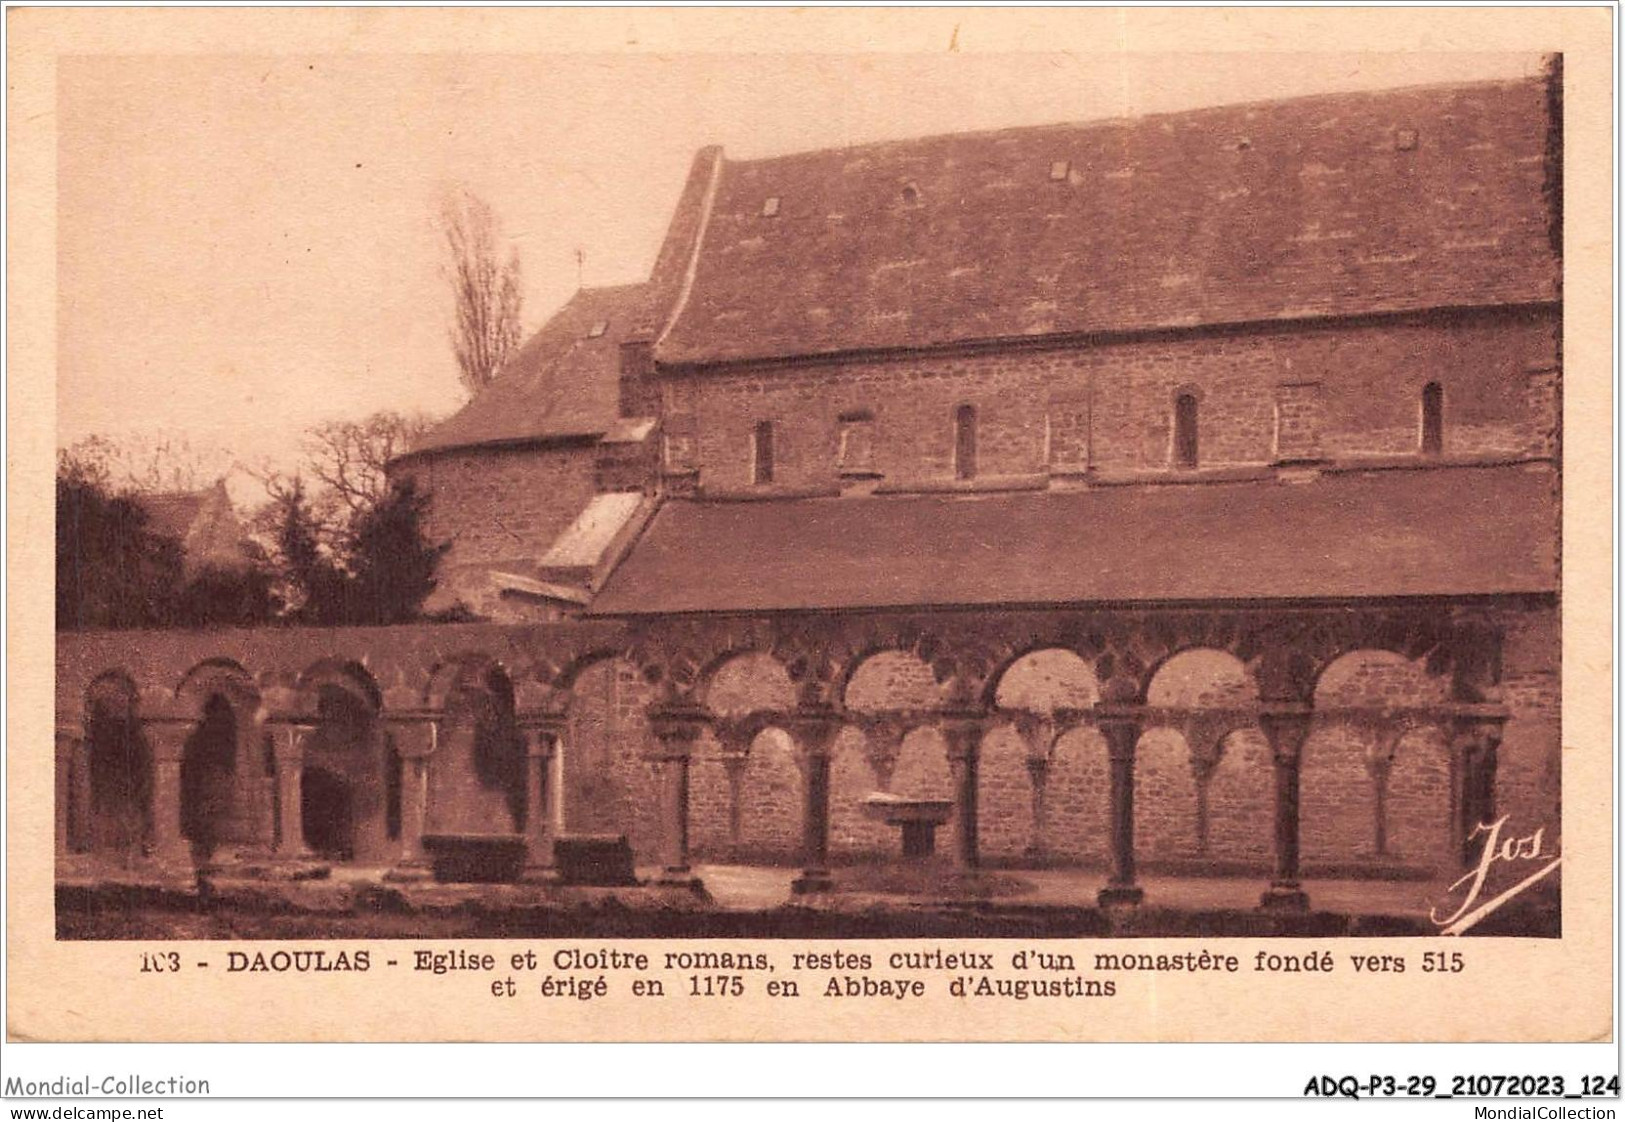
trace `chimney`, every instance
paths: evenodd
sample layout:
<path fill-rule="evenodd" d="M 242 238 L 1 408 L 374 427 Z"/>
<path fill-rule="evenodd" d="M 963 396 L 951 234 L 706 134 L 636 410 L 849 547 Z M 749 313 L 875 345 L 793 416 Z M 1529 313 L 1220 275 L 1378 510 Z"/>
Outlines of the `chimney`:
<path fill-rule="evenodd" d="M 630 339 L 620 344 L 619 387 L 619 416 L 626 418 L 655 417 L 658 413 L 658 389 L 654 377 L 653 345 L 651 341 L 640 339 Z"/>

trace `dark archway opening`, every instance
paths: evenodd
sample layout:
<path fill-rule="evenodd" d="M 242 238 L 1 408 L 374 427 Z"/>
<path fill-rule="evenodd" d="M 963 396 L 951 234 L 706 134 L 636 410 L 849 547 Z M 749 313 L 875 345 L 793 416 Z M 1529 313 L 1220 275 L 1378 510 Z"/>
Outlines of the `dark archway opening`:
<path fill-rule="evenodd" d="M 87 843 L 92 852 L 131 855 L 141 852 L 151 835 L 152 764 L 150 752 L 141 734 L 138 722 L 130 718 L 93 712 L 88 726 L 90 811 L 91 835 Z"/>
<path fill-rule="evenodd" d="M 350 780 L 326 768 L 306 766 L 303 773 L 301 789 L 301 821 L 305 844 L 318 856 L 335 861 L 349 861 L 355 857 L 354 834 L 354 802 Z"/>
<path fill-rule="evenodd" d="M 181 765 L 182 831 L 199 857 L 207 858 L 224 839 L 226 824 L 231 814 L 237 747 L 237 716 L 230 703 L 222 695 L 214 694 L 205 704 L 202 718 L 186 742 Z"/>

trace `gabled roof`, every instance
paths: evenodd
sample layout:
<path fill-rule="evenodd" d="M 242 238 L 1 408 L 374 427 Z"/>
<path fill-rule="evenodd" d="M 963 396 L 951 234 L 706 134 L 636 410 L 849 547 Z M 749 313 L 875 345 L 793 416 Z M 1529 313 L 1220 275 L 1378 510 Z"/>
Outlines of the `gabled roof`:
<path fill-rule="evenodd" d="M 1322 96 L 1122 120 L 944 136 L 722 164 L 688 298 L 656 353 L 663 362 L 684 364 L 1056 334 L 1095 333 L 1553 300 L 1559 271 L 1548 241 L 1545 85 L 1534 79 Z"/>
<path fill-rule="evenodd" d="M 620 344 L 641 327 L 647 285 L 583 289 L 518 349 L 494 380 L 457 413 L 430 431 L 407 455 L 473 445 L 579 437 L 597 437 L 617 421 Z"/>
<path fill-rule="evenodd" d="M 237 568 L 251 563 L 246 546 L 247 530 L 238 516 L 223 478 L 212 486 L 195 491 L 142 494 L 139 500 L 148 517 L 148 528 L 153 532 L 176 540 L 182 545 L 185 568 L 190 572 L 202 567 Z"/>
<path fill-rule="evenodd" d="M 1327 474 L 1312 482 L 1252 482 L 971 495 L 927 495 L 782 501 L 667 501 L 595 600 L 590 613 L 607 615 L 906 607 L 1373 598 L 1545 593 L 1557 590 L 1554 473 L 1545 467 L 1493 466 Z"/>

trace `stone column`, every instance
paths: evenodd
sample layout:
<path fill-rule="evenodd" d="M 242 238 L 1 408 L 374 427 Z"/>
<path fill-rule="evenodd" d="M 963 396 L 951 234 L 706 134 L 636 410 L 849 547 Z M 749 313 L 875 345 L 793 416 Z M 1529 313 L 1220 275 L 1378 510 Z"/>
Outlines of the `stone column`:
<path fill-rule="evenodd" d="M 977 711 L 946 712 L 941 719 L 941 730 L 947 742 L 949 763 L 952 772 L 955 804 L 954 823 L 955 862 L 962 871 L 973 871 L 979 867 L 978 803 L 979 757 L 981 740 L 985 730 L 985 716 Z"/>
<path fill-rule="evenodd" d="M 74 785 L 79 747 L 85 740 L 83 729 L 77 726 L 58 725 L 55 734 L 55 804 L 54 811 L 55 833 L 55 851 L 58 856 L 65 856 L 74 851 L 76 846 L 82 846 L 82 840 L 71 826 L 71 817 L 77 806 Z"/>
<path fill-rule="evenodd" d="M 1109 785 L 1109 811 L 1111 854 L 1111 870 L 1107 884 L 1098 894 L 1098 903 L 1103 907 L 1141 904 L 1144 894 L 1136 879 L 1134 840 L 1134 769 L 1137 744 L 1141 731 L 1141 722 L 1138 714 L 1107 712 L 1098 717 L 1098 727 L 1107 745 L 1110 778 Z"/>
<path fill-rule="evenodd" d="M 309 860 L 312 856 L 303 836 L 302 804 L 305 743 L 315 730 L 313 725 L 283 722 L 274 732 L 273 750 L 275 761 L 278 817 L 276 855 L 279 860 L 288 861 Z"/>
<path fill-rule="evenodd" d="M 729 796 L 728 821 L 730 856 L 737 860 L 742 849 L 743 825 L 742 800 L 742 788 L 744 775 L 748 762 L 748 754 L 729 752 L 721 757 L 727 780 Z"/>
<path fill-rule="evenodd" d="M 521 731 L 525 738 L 528 765 L 526 829 L 528 846 L 527 869 L 536 872 L 550 870 L 554 864 L 553 844 L 554 800 L 556 793 L 552 781 L 553 759 L 562 741 L 566 720 L 562 714 L 557 716 L 529 717 L 522 720 Z"/>
<path fill-rule="evenodd" d="M 1465 866 L 1475 865 L 1477 842 L 1475 833 L 1480 826 L 1487 827 L 1495 821 L 1495 776 L 1506 713 L 1487 709 L 1482 712 L 1462 713 L 1452 717 L 1450 735 L 1451 777 L 1451 850 Z"/>
<path fill-rule="evenodd" d="M 407 717 L 395 717 L 390 724 L 397 755 L 401 762 L 400 866 L 414 872 L 427 867 L 427 861 L 422 842 L 426 827 L 428 787 L 428 769 L 437 741 L 437 723 L 434 714 L 425 713 Z"/>
<path fill-rule="evenodd" d="M 1300 815 L 1299 811 L 1301 751 L 1310 731 L 1313 711 L 1306 704 L 1288 707 L 1274 707 L 1259 713 L 1259 724 L 1270 745 L 1275 775 L 1275 870 L 1270 886 L 1261 898 L 1261 907 L 1271 911 L 1302 912 L 1308 909 L 1308 897 L 1299 885 L 1299 855 Z"/>
<path fill-rule="evenodd" d="M 792 892 L 799 894 L 830 891 L 833 887 L 828 856 L 831 747 L 841 727 L 842 717 L 833 707 L 802 706 L 787 723 L 794 738 L 803 777 L 803 873 L 792 884 Z"/>
<path fill-rule="evenodd" d="M 152 801 L 153 843 L 152 856 L 162 866 L 175 869 L 190 869 L 192 865 L 190 848 L 182 828 L 183 818 L 181 770 L 186 742 L 194 728 L 191 720 L 146 721 L 144 731 L 152 753 L 154 767 Z"/>
<path fill-rule="evenodd" d="M 80 735 L 73 747 L 72 764 L 73 804 L 75 813 L 74 834 L 80 850 L 94 849 L 96 827 L 90 756 L 91 746 L 87 737 Z"/>
<path fill-rule="evenodd" d="M 1057 719 L 1050 715 L 1021 711 L 1014 716 L 1014 726 L 1028 748 L 1025 763 L 1030 779 L 1031 819 L 1031 834 L 1024 856 L 1035 860 L 1043 857 L 1047 851 L 1047 781 L 1051 767 L 1053 748 L 1059 736 Z"/>
<path fill-rule="evenodd" d="M 743 823 L 742 789 L 751 747 L 762 726 L 754 717 L 714 716 L 711 722 L 712 731 L 721 749 L 720 759 L 725 771 L 728 788 L 728 840 L 730 856 L 737 859 L 742 849 Z"/>
<path fill-rule="evenodd" d="M 662 871 L 656 883 L 699 889 L 700 881 L 691 874 L 689 862 L 689 769 L 694 747 L 710 717 L 703 708 L 691 703 L 678 702 L 657 705 L 649 711 L 649 724 L 654 738 L 649 753 L 659 773 L 662 826 Z"/>

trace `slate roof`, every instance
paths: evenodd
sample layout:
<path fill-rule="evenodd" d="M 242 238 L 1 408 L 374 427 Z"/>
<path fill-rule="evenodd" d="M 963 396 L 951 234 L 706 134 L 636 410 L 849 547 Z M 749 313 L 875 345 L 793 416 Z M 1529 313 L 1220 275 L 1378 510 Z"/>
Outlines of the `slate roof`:
<path fill-rule="evenodd" d="M 207 493 L 206 489 L 192 492 L 168 492 L 144 494 L 140 499 L 140 504 L 148 516 L 147 527 L 155 533 L 184 542 L 202 509 Z"/>
<path fill-rule="evenodd" d="M 599 594 L 590 612 L 601 615 L 972 605 L 1127 603 L 1238 599 L 1339 599 L 1555 592 L 1557 587 L 1554 473 L 1544 468 L 1497 466 L 1327 474 L 1312 482 L 1255 482 L 970 495 L 929 495 L 772 501 L 667 501 Z"/>
<path fill-rule="evenodd" d="M 1112 121 L 961 134 L 723 164 L 689 296 L 656 353 L 663 362 L 685 364 L 1065 333 L 1095 333 L 1554 300 L 1559 267 L 1549 246 L 1544 196 L 1545 86 L 1531 79 L 1322 96 Z"/>
<path fill-rule="evenodd" d="M 250 564 L 250 557 L 246 546 L 247 532 L 231 501 L 225 482 L 223 478 L 210 487 L 190 492 L 161 492 L 141 495 L 140 502 L 148 517 L 148 529 L 178 541 L 183 548 L 185 566 L 189 572 L 205 566 L 233 568 Z"/>
<path fill-rule="evenodd" d="M 493 381 L 457 413 L 430 431 L 408 454 L 412 455 L 472 445 L 564 438 L 601 436 L 617 422 L 620 344 L 642 328 L 646 284 L 583 289 L 521 346 Z M 602 335 L 592 337 L 594 326 L 607 325 Z"/>

